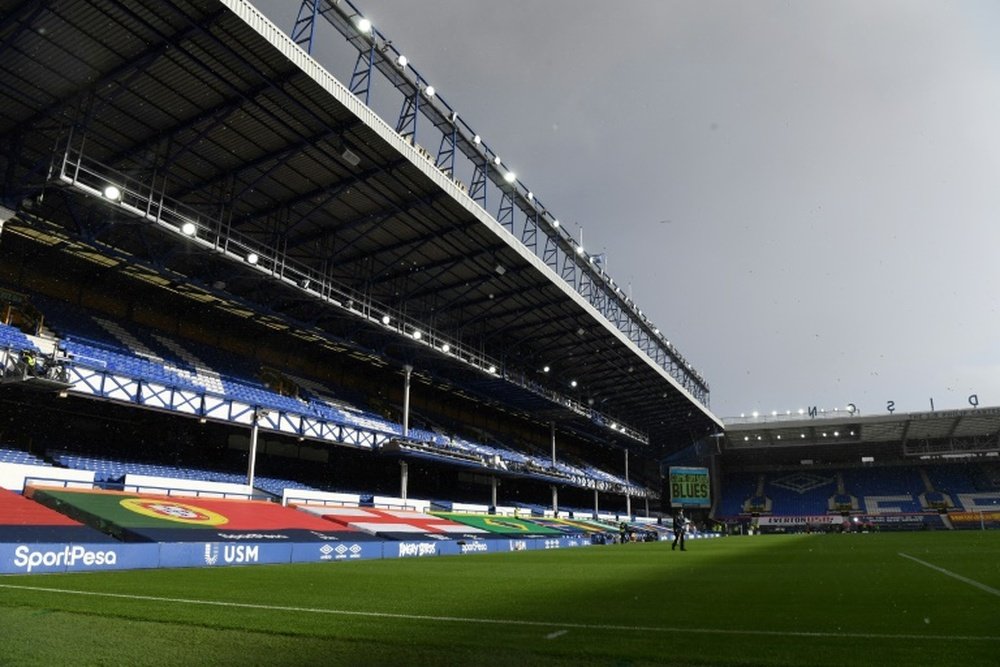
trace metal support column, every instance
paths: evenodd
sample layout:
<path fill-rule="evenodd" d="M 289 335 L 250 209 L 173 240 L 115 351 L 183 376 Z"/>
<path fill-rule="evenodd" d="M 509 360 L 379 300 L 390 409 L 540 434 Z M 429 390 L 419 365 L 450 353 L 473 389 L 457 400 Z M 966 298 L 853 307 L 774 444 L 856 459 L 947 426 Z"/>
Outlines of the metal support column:
<path fill-rule="evenodd" d="M 247 484 L 252 490 L 254 482 L 256 457 L 258 441 L 259 422 L 259 418 L 267 413 L 265 410 L 255 409 L 252 417 L 247 470 Z"/>
<path fill-rule="evenodd" d="M 491 478 L 491 507 L 496 508 L 498 501 L 498 481 L 496 475 Z"/>
<path fill-rule="evenodd" d="M 409 432 L 409 410 L 410 398 L 411 376 L 413 369 L 412 365 L 404 365 L 404 385 L 403 408 L 403 436 L 408 438 Z"/>
<path fill-rule="evenodd" d="M 556 430 L 555 421 L 550 422 L 551 432 L 551 464 L 553 468 L 556 466 Z"/>
<path fill-rule="evenodd" d="M 558 490 L 556 485 L 551 485 L 552 501 L 552 509 L 555 516 L 558 516 Z"/>
<path fill-rule="evenodd" d="M 400 496 L 403 500 L 407 500 L 408 486 L 408 464 L 404 461 L 400 461 L 401 471 L 401 487 Z"/>
<path fill-rule="evenodd" d="M 626 448 L 625 453 L 625 471 L 626 493 L 626 513 L 630 519 L 632 517 L 631 504 L 631 497 L 629 483 L 629 452 Z"/>
<path fill-rule="evenodd" d="M 647 495 L 644 500 L 645 500 L 645 517 L 648 518 L 649 516 L 649 498 Z"/>
<path fill-rule="evenodd" d="M 598 490 L 594 488 L 594 513 L 593 518 L 596 519 L 598 518 L 599 509 L 598 498 Z"/>

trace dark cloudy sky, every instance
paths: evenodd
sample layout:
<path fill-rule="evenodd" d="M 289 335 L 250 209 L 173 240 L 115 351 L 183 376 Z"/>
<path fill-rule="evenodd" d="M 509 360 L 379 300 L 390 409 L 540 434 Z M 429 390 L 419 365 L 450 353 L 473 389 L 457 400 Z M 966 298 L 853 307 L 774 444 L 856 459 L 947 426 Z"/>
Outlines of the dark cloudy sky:
<path fill-rule="evenodd" d="M 720 416 L 856 404 L 864 414 L 883 413 L 889 399 L 902 411 L 963 407 L 974 392 L 984 406 L 1000 403 L 1000 3 L 938 0 L 773 1 L 409 0 L 356 0 L 356 4 L 576 236 L 582 226 L 588 252 L 607 252 L 610 271 L 711 384 L 711 409 Z M 256 0 L 256 4 L 287 32 L 296 14 L 298 0 Z M 349 79 L 352 62 L 322 62 L 337 78 Z M 330 28 L 320 39 L 341 39 Z"/>

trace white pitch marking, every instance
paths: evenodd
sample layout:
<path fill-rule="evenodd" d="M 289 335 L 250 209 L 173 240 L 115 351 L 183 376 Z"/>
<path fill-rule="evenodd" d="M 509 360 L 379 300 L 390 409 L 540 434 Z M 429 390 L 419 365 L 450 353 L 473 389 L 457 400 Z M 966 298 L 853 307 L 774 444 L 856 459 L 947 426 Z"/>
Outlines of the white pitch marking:
<path fill-rule="evenodd" d="M 568 630 L 564 629 L 547 634 L 545 638 L 549 640 L 557 638 L 568 633 Z"/>
<path fill-rule="evenodd" d="M 918 563 L 946 575 L 997 596 L 1000 596 L 1000 591 L 991 587 L 969 578 L 963 576 L 909 555 L 898 551 L 898 555 Z"/>
<path fill-rule="evenodd" d="M 912 634 L 815 632 L 776 630 L 742 630 L 707 628 L 638 626 L 557 622 L 441 616 L 331 609 L 164 597 L 160 596 L 114 593 L 8 584 L 0 584 L 0 589 L 22 590 L 83 596 L 232 608 L 378 618 L 529 627 L 559 627 L 569 629 L 701 634 L 850 639 L 894 639 L 948 641 L 977 641 L 1000 642 L 1000 636 L 922 635 Z"/>

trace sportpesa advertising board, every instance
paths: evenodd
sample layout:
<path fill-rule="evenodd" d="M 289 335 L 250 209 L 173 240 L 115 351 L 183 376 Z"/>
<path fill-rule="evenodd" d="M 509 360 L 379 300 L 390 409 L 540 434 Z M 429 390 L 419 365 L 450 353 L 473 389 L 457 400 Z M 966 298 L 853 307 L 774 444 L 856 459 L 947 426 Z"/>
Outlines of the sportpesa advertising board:
<path fill-rule="evenodd" d="M 670 500 L 673 507 L 686 507 L 707 508 L 711 506 L 709 472 L 707 468 L 699 467 L 678 467 L 670 466 L 669 473 Z"/>

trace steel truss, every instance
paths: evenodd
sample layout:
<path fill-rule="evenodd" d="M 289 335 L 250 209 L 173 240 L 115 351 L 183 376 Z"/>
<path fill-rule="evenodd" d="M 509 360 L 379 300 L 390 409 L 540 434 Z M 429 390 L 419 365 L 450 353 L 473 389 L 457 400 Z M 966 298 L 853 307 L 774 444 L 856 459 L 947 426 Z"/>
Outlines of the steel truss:
<path fill-rule="evenodd" d="M 364 31 L 358 26 L 363 16 L 350 0 L 303 0 L 290 37 L 310 54 L 317 39 L 317 19 L 321 18 L 334 27 L 359 53 L 351 79 L 350 89 L 367 105 L 376 73 L 402 95 L 401 111 L 394 127 L 486 211 L 489 200 L 499 202 L 493 218 L 499 222 L 566 282 L 658 366 L 666 371 L 702 405 L 709 406 L 709 387 L 706 381 L 642 312 L 595 260 L 560 224 L 557 218 L 482 139 L 437 92 L 427 95 L 429 84 L 386 36 L 373 26 Z M 438 133 L 426 145 L 439 141 L 438 154 L 434 157 L 416 142 L 421 118 L 430 123 L 428 130 Z M 455 157 L 460 153 L 465 159 L 463 165 L 456 165 Z M 537 240 L 539 231 L 546 237 L 541 249 Z M 469 179 L 466 187 L 463 174 Z"/>
<path fill-rule="evenodd" d="M 387 442 L 394 436 L 390 434 L 332 422 L 312 416 L 294 413 L 269 407 L 257 406 L 213 394 L 131 377 L 78 363 L 67 364 L 68 381 L 73 385 L 69 391 L 75 394 L 136 405 L 146 408 L 176 413 L 251 427 L 256 412 L 259 427 L 278 433 L 364 449 L 374 450 Z"/>

